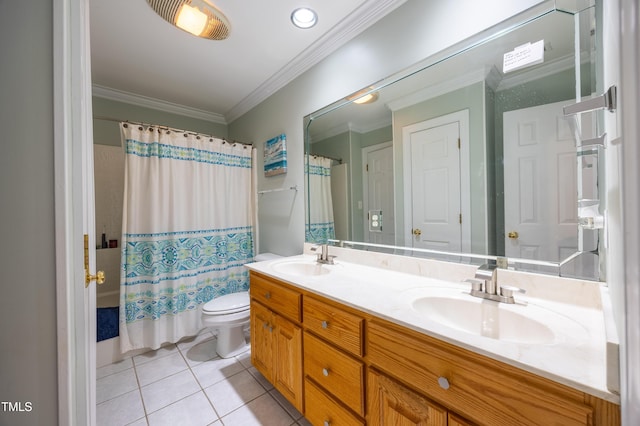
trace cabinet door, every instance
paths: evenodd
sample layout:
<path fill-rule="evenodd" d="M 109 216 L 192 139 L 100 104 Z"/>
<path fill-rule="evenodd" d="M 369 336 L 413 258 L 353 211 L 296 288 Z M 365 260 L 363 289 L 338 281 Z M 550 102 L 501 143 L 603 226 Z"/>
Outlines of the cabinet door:
<path fill-rule="evenodd" d="M 446 410 L 434 404 L 425 398 L 391 379 L 373 370 L 369 370 L 368 379 L 368 425 L 398 425 L 407 426 L 411 425 L 430 426 L 447 426 L 447 414 Z"/>
<path fill-rule="evenodd" d="M 473 426 L 474 424 L 470 422 L 463 418 L 449 412 L 448 417 L 448 426 Z"/>
<path fill-rule="evenodd" d="M 301 412 L 303 412 L 303 395 L 302 391 L 303 385 L 302 358 L 302 329 L 290 321 L 278 315 L 274 315 L 276 327 L 275 328 L 274 345 L 275 359 L 275 379 L 274 386 L 279 391 Z"/>
<path fill-rule="evenodd" d="M 256 369 L 269 381 L 273 383 L 274 376 L 273 373 L 274 369 L 273 336 L 273 330 L 275 325 L 272 319 L 272 313 L 266 308 L 260 304 L 253 301 L 250 308 L 251 346 L 251 360 Z"/>

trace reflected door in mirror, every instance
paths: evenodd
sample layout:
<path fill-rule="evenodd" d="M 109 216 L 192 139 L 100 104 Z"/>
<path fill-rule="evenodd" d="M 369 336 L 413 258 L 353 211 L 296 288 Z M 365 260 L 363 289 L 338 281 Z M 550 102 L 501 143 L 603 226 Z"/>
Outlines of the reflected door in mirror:
<path fill-rule="evenodd" d="M 460 187 L 460 151 L 459 147 L 460 133 L 458 121 L 439 126 L 428 128 L 411 133 L 411 201 L 413 216 L 412 227 L 413 247 L 437 250 L 458 252 L 462 250 Z"/>
<path fill-rule="evenodd" d="M 577 250 L 577 207 L 576 154 L 575 142 L 561 108 L 568 102 L 558 102 L 504 113 L 505 241 L 506 256 L 527 259 L 563 260 Z"/>
<path fill-rule="evenodd" d="M 395 245 L 395 224 L 393 178 L 393 159 L 392 144 L 389 142 L 368 147 L 363 149 L 364 169 L 363 173 L 364 197 L 365 230 L 364 230 L 365 242 L 390 245 Z"/>

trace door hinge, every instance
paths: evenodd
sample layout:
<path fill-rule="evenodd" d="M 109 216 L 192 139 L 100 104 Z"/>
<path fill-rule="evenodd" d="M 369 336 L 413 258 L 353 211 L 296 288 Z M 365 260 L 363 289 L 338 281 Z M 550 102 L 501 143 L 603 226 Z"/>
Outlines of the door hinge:
<path fill-rule="evenodd" d="M 458 149 L 461 149 L 461 141 L 459 137 L 458 140 Z"/>
<path fill-rule="evenodd" d="M 462 214 L 459 214 L 459 223 L 462 224 Z"/>
<path fill-rule="evenodd" d="M 366 164 L 366 169 L 367 173 L 369 170 L 369 166 L 370 165 Z"/>

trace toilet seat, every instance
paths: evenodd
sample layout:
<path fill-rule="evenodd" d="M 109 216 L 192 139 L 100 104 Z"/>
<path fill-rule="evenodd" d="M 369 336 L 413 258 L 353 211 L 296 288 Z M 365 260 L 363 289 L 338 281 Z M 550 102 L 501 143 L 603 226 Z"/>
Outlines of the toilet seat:
<path fill-rule="evenodd" d="M 249 306 L 250 300 L 248 291 L 229 294 L 213 299 L 205 304 L 202 311 L 204 315 L 210 315 L 214 316 L 219 315 L 226 315 L 244 312 L 249 310 Z"/>

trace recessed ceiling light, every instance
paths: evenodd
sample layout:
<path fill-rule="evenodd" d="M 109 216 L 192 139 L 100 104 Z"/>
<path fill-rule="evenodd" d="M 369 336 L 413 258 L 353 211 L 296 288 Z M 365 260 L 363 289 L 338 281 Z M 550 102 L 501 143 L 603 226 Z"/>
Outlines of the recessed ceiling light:
<path fill-rule="evenodd" d="M 309 8 L 304 7 L 294 10 L 291 16 L 291 20 L 294 25 L 299 28 L 306 29 L 313 27 L 317 22 L 318 18 L 316 12 Z"/>

